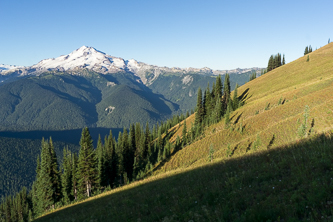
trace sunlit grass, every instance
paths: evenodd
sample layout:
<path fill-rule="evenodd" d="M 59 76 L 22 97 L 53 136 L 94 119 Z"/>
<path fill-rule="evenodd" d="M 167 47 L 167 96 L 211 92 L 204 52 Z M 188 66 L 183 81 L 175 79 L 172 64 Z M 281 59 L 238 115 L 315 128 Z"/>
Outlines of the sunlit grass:
<path fill-rule="evenodd" d="M 72 205 L 38 220 L 40 221 L 185 221 L 275 221 L 332 220 L 333 210 L 333 172 L 332 168 L 333 158 L 333 143 L 332 139 L 333 119 L 333 46 L 332 43 L 309 54 L 311 60 L 306 63 L 306 57 L 302 57 L 297 60 L 276 69 L 246 84 L 238 89 L 239 96 L 246 91 L 245 105 L 231 114 L 231 125 L 227 128 L 222 121 L 205 129 L 203 138 L 193 142 L 175 153 L 166 161 L 157 165 L 151 177 L 94 197 L 77 205 Z M 311 130 L 307 138 L 300 138 L 297 132 L 303 117 L 305 105 L 309 106 L 309 122 L 307 130 Z M 183 122 L 170 130 L 174 134 L 169 141 L 174 142 L 177 136 L 182 137 Z M 189 130 L 194 121 L 194 114 L 185 121 Z M 209 159 L 212 145 L 213 149 L 213 160 Z"/>

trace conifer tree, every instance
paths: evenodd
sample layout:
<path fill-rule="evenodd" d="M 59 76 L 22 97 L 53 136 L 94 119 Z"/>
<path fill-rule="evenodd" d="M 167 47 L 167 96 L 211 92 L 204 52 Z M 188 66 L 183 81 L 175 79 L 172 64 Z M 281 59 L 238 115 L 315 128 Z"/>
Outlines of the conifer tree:
<path fill-rule="evenodd" d="M 138 148 L 140 143 L 141 133 L 141 128 L 140 123 L 136 123 L 135 128 L 135 147 Z"/>
<path fill-rule="evenodd" d="M 105 138 L 104 148 L 105 150 L 105 172 L 106 182 L 105 186 L 109 186 L 108 185 L 112 186 L 118 173 L 118 157 L 116 153 L 115 146 L 115 141 L 112 134 L 112 131 L 110 130 L 109 136 Z"/>
<path fill-rule="evenodd" d="M 183 123 L 182 138 L 183 145 L 184 147 L 187 143 L 187 133 L 186 118 Z"/>
<path fill-rule="evenodd" d="M 249 82 L 250 81 L 251 81 L 255 79 L 256 77 L 256 73 L 254 70 L 250 76 Z"/>
<path fill-rule="evenodd" d="M 204 109 L 203 111 L 202 98 L 202 91 L 200 87 L 199 87 L 198 91 L 197 102 L 195 118 L 195 124 L 197 125 L 201 123 L 203 119 L 203 113 Z"/>
<path fill-rule="evenodd" d="M 37 190 L 39 186 L 38 185 L 38 184 L 40 180 L 40 167 L 41 169 L 40 162 L 40 156 L 38 155 L 37 157 L 36 178 L 32 185 L 31 196 L 32 203 L 33 209 L 34 214 L 36 215 L 41 211 L 38 208 L 38 195 Z"/>
<path fill-rule="evenodd" d="M 148 149 L 150 145 L 150 134 L 149 125 L 147 121 L 146 126 L 144 138 L 144 146 L 143 155 L 143 159 L 147 159 L 148 153 Z"/>
<path fill-rule="evenodd" d="M 223 108 L 222 113 L 223 111 L 223 114 L 226 109 L 229 101 L 230 95 L 230 78 L 228 72 L 225 76 L 224 85 L 224 89 L 222 101 L 222 106 Z"/>
<path fill-rule="evenodd" d="M 80 147 L 78 163 L 78 169 L 77 173 L 78 181 L 78 198 L 83 199 L 91 196 L 92 192 L 97 188 L 98 184 L 98 177 L 97 160 L 96 155 L 94 150 L 90 133 L 86 126 L 82 131 L 80 142 Z"/>
<path fill-rule="evenodd" d="M 280 67 L 282 64 L 281 54 L 279 53 L 278 52 L 277 56 L 276 60 L 277 58 L 277 67 Z"/>
<path fill-rule="evenodd" d="M 211 110 L 211 94 L 209 89 L 209 85 L 208 85 L 206 90 L 205 93 L 206 91 L 205 98 L 205 109 L 204 107 L 205 111 L 205 115 L 209 116 L 208 115 L 210 114 Z"/>
<path fill-rule="evenodd" d="M 225 128 L 228 128 L 230 123 L 230 108 L 228 105 L 226 112 L 225 117 L 224 115 L 225 121 Z"/>
<path fill-rule="evenodd" d="M 285 65 L 285 55 L 283 53 L 282 65 Z"/>
<path fill-rule="evenodd" d="M 104 187 L 106 182 L 105 165 L 105 161 L 106 163 L 105 156 L 105 150 L 103 145 L 101 139 L 100 135 L 99 135 L 97 143 L 96 152 L 97 159 L 98 177 L 98 182 L 100 186 Z"/>
<path fill-rule="evenodd" d="M 222 84 L 221 75 L 220 75 L 216 77 L 216 86 L 214 94 L 215 92 L 215 98 L 217 98 L 221 99 L 222 93 L 222 86 L 223 88 Z"/>
<path fill-rule="evenodd" d="M 53 194 L 53 199 L 54 203 L 59 202 L 62 196 L 61 187 L 61 179 L 59 169 L 59 167 L 56 155 L 53 144 L 52 138 L 50 136 L 49 143 L 49 147 L 51 158 L 51 178 Z"/>
<path fill-rule="evenodd" d="M 62 186 L 63 202 L 67 204 L 71 201 L 72 201 L 72 194 L 71 196 L 72 187 L 73 183 L 72 182 L 73 177 L 72 168 L 72 154 L 68 149 L 67 147 L 63 149 L 63 157 L 62 170 L 62 174 L 61 176 Z"/>
<path fill-rule="evenodd" d="M 212 118 L 214 118 L 211 120 L 215 123 L 217 123 L 220 119 L 222 115 L 222 104 L 220 100 L 218 100 L 220 99 L 216 100 L 215 109 L 214 107 L 214 112 L 213 112 L 214 114 Z"/>
<path fill-rule="evenodd" d="M 133 168 L 135 152 L 136 149 L 135 144 L 135 127 L 133 123 L 130 128 L 129 137 L 129 142 L 128 165 L 127 171 L 129 179 L 131 180 L 132 178 L 133 172 Z M 153 129 L 154 134 L 156 133 L 154 128 L 154 131 Z"/>
<path fill-rule="evenodd" d="M 73 200 L 77 200 L 78 196 L 78 158 L 76 154 L 74 153 L 72 156 L 72 185 L 71 196 L 75 199 Z"/>
<path fill-rule="evenodd" d="M 52 140 L 50 140 L 50 143 L 43 139 L 42 142 L 41 161 L 39 173 L 37 180 L 37 184 L 36 190 L 38 202 L 37 203 L 37 213 L 39 214 L 46 210 L 49 210 L 50 208 L 54 208 L 54 204 L 58 201 L 60 185 L 59 180 L 59 175 L 57 171 L 57 161 L 53 147 Z"/>
<path fill-rule="evenodd" d="M 274 69 L 274 58 L 272 54 L 269 59 L 268 65 L 267 68 L 267 72 L 268 72 Z"/>
<path fill-rule="evenodd" d="M 305 55 L 309 53 L 308 47 L 307 45 L 304 52 L 304 56 Z"/>

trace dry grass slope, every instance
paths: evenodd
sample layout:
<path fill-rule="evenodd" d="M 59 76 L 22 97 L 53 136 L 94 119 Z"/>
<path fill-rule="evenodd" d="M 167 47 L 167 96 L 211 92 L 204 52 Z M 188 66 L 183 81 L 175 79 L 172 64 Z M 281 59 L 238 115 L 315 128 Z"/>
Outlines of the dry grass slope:
<path fill-rule="evenodd" d="M 208 160 L 210 144 L 214 144 L 214 158 L 229 159 L 226 154 L 229 145 L 232 153 L 232 157 L 238 157 L 248 153 L 254 152 L 253 144 L 259 136 L 260 143 L 255 152 L 288 145 L 298 139 L 297 131 L 303 119 L 304 110 L 306 105 L 310 106 L 309 113 L 308 129 L 309 131 L 313 122 L 312 135 L 322 133 L 331 130 L 333 125 L 333 44 L 329 44 L 309 54 L 310 61 L 306 63 L 306 56 L 302 57 L 297 60 L 273 70 L 270 72 L 240 87 L 238 93 L 244 97 L 246 104 L 231 115 L 231 122 L 233 123 L 227 130 L 223 121 L 210 127 L 206 130 L 204 138 L 184 148 L 175 154 L 156 174 L 180 168 L 185 168 L 192 165 L 198 165 L 205 164 Z M 175 134 L 176 135 L 181 135 L 182 126 Z M 187 121 L 187 124 L 192 121 Z M 240 129 L 243 128 L 242 133 Z"/>
<path fill-rule="evenodd" d="M 330 219 L 333 214 L 333 179 L 332 164 L 333 160 L 332 137 L 333 119 L 333 42 L 309 54 L 310 59 L 308 63 L 305 56 L 278 68 L 240 87 L 238 92 L 246 102 L 244 106 L 232 113 L 231 125 L 226 129 L 223 120 L 205 130 L 203 138 L 185 147 L 172 155 L 169 160 L 155 170 L 154 176 L 88 200 L 81 204 L 74 205 L 41 218 L 36 221 L 105 221 L 110 220 L 119 221 L 277 221 L 281 219 L 288 221 Z M 299 138 L 297 132 L 303 118 L 305 106 L 309 106 L 309 117 L 306 132 L 312 131 L 304 140 Z M 173 135 L 171 142 L 178 136 L 182 136 L 183 122 L 171 129 Z M 211 144 L 214 150 L 214 158 L 211 163 L 208 158 Z M 194 114 L 186 120 L 188 130 L 194 120 Z"/>

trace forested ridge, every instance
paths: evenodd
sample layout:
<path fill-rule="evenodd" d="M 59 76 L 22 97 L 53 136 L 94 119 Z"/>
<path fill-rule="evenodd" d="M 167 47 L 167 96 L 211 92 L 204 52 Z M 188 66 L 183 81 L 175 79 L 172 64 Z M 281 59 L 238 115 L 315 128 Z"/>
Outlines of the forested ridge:
<path fill-rule="evenodd" d="M 57 158 L 52 139 L 42 140 L 41 145 L 41 153 L 37 156 L 36 177 L 31 190 L 24 188 L 15 195 L 4 198 L 0 207 L 0 218 L 6 221 L 27 221 L 37 217 L 45 212 L 67 204 L 82 200 L 100 193 L 145 177 L 160 163 L 185 146 L 204 136 L 203 129 L 211 124 L 218 122 L 224 116 L 228 119 L 231 112 L 236 109 L 242 104 L 237 95 L 237 86 L 233 98 L 230 97 L 230 80 L 227 73 L 223 84 L 220 76 L 216 77 L 216 81 L 210 89 L 209 83 L 203 94 L 201 88 L 198 89 L 197 103 L 195 117 L 195 123 L 187 130 L 185 118 L 189 117 L 190 113 L 175 116 L 165 122 L 153 126 L 152 131 L 148 123 L 144 127 L 140 123 L 132 124 L 129 129 L 124 128 L 123 132 L 119 132 L 117 139 L 111 133 L 103 139 L 99 136 L 95 149 L 88 127 L 83 128 L 80 141 L 80 154 L 70 151 L 67 147 L 63 149 L 62 159 Z M 171 143 L 170 138 L 174 135 L 169 130 L 178 124 L 183 124 L 183 132 L 181 137 L 177 136 L 176 140 Z"/>

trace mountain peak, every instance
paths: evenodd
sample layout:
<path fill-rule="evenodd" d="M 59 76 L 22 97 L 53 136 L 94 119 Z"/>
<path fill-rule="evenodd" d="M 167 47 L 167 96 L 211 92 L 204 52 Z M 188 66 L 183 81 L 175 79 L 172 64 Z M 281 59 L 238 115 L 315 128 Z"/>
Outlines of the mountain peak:
<path fill-rule="evenodd" d="M 95 49 L 94 47 L 83 46 L 78 49 L 66 55 L 51 59 L 46 59 L 41 61 L 37 64 L 31 67 L 37 70 L 47 70 L 54 69 L 61 70 L 65 71 L 77 68 L 87 68 L 96 71 L 104 73 L 109 72 L 115 72 L 125 68 L 125 63 L 123 59 L 119 58 L 113 57 Z"/>

